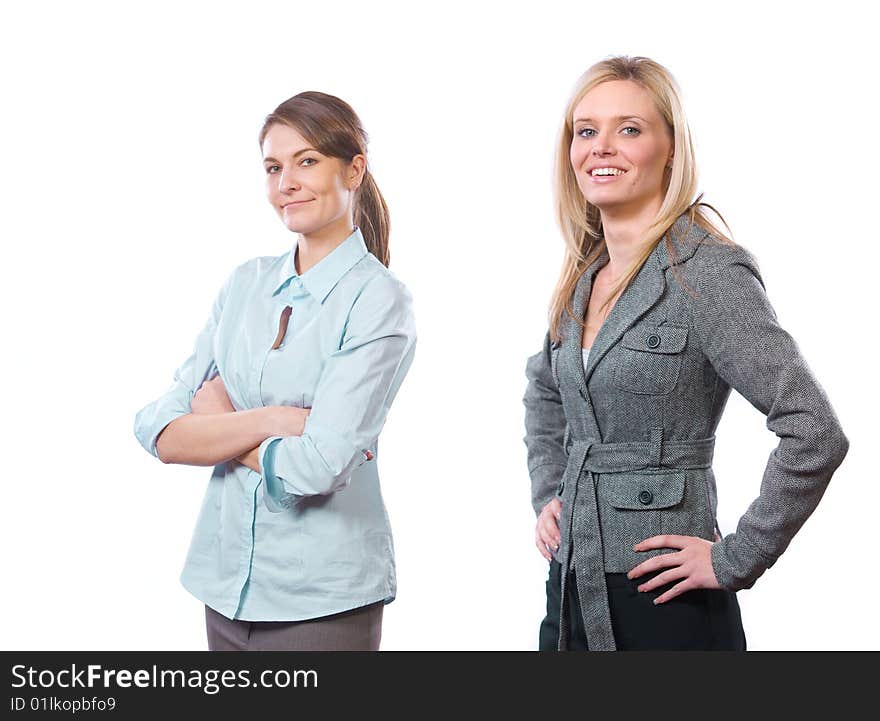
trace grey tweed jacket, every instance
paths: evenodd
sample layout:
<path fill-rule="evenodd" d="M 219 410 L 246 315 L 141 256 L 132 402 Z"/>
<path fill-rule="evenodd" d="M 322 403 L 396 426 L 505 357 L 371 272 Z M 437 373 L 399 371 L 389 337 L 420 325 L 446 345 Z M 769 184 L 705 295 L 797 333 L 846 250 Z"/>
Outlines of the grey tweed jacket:
<path fill-rule="evenodd" d="M 738 522 L 737 529 L 712 546 L 711 559 L 719 584 L 731 591 L 748 588 L 775 562 L 819 502 L 830 479 L 848 451 L 848 442 L 826 395 L 810 371 L 793 338 L 778 324 L 753 256 L 743 248 L 720 241 L 681 216 L 672 227 L 673 254 L 662 240 L 615 304 L 595 340 L 584 369 L 580 324 L 565 316 L 561 342 L 551 344 L 548 333 L 542 351 L 527 361 L 528 384 L 524 399 L 527 453 L 534 511 L 538 513 L 556 494 L 562 501 L 561 542 L 556 557 L 565 569 L 574 569 L 590 649 L 615 649 L 603 573 L 628 571 L 647 558 L 670 550 L 635 553 L 631 546 L 648 537 L 666 533 L 698 536 L 712 541 L 716 527 L 717 493 L 711 465 L 715 431 L 732 386 L 766 416 L 766 426 L 781 439 L 768 460 L 758 495 Z M 607 251 L 583 273 L 573 294 L 575 316 L 584 317 L 595 272 L 608 261 Z M 559 647 L 566 648 L 568 629 L 564 572 Z"/>

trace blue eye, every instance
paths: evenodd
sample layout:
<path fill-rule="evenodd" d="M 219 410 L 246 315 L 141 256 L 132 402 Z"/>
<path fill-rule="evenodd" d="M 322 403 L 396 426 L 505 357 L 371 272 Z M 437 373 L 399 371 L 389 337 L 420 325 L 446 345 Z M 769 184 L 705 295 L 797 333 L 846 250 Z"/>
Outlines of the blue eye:
<path fill-rule="evenodd" d="M 301 165 L 308 167 L 313 164 L 317 163 L 317 159 L 310 157 L 306 157 L 301 161 Z"/>
<path fill-rule="evenodd" d="M 591 137 L 593 136 L 588 134 L 595 134 L 596 131 L 594 129 L 585 127 L 577 131 L 577 135 L 581 137 Z"/>
<path fill-rule="evenodd" d="M 270 165 L 272 166 L 267 166 L 266 169 L 267 174 L 272 174 L 272 170 L 273 168 L 277 168 L 280 166 L 276 165 Z"/>
<path fill-rule="evenodd" d="M 641 130 L 632 126 L 627 126 L 629 127 L 623 128 L 621 132 L 628 135 L 636 135 L 640 134 Z M 627 131 L 633 131 L 632 133 L 628 133 Z"/>

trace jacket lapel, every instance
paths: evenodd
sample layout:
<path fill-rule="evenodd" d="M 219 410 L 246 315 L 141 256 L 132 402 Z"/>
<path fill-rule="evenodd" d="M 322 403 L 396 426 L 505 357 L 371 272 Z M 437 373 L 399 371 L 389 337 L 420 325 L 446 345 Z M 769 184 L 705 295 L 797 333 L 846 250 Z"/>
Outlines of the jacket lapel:
<path fill-rule="evenodd" d="M 581 394 L 589 401 L 585 377 L 582 351 L 583 329 L 576 319 L 584 319 L 591 292 L 592 280 L 595 273 L 608 262 L 607 250 L 603 250 L 602 254 L 591 264 L 581 276 L 575 288 L 572 298 L 572 307 L 574 318 L 565 313 L 563 315 L 563 346 L 562 351 Z"/>
<path fill-rule="evenodd" d="M 587 268 L 576 285 L 572 298 L 573 317 L 563 313 L 563 332 L 561 352 L 569 371 L 569 376 L 573 378 L 578 391 L 586 406 L 586 411 L 580 419 L 584 422 L 584 430 L 588 437 L 598 439 L 600 435 L 585 378 L 582 350 L 583 329 L 575 318 L 583 319 L 590 298 L 593 275 L 608 262 L 607 250 L 603 250 L 602 254 Z"/>
<path fill-rule="evenodd" d="M 593 371 L 598 363 L 607 352 L 636 321 L 660 299 L 665 288 L 665 277 L 658 259 L 658 245 L 647 259 L 636 276 L 630 283 L 617 301 L 597 334 L 590 353 L 588 364 L 584 372 L 585 387 Z"/>

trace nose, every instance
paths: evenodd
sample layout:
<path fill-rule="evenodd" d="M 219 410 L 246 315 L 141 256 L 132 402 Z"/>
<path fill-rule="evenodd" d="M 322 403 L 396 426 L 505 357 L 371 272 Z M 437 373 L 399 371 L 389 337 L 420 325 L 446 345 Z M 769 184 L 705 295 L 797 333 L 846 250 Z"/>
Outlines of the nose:
<path fill-rule="evenodd" d="M 298 190 L 300 186 L 293 169 L 282 169 L 278 176 L 279 188 L 281 192 L 288 193 Z"/>
<path fill-rule="evenodd" d="M 595 138 L 590 152 L 595 156 L 602 157 L 614 154 L 616 151 L 613 142 L 613 136 L 611 132 L 601 131 Z"/>

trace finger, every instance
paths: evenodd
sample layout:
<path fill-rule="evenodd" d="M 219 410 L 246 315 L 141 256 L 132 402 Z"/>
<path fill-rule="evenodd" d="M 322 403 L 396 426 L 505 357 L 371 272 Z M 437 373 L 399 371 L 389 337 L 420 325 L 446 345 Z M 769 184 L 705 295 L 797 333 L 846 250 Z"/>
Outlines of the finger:
<path fill-rule="evenodd" d="M 546 547 L 540 539 L 540 538 L 536 537 L 536 546 L 543 557 L 549 561 L 553 559 Z"/>
<path fill-rule="evenodd" d="M 655 605 L 664 603 L 674 598 L 691 589 L 692 585 L 688 577 L 667 591 L 656 598 L 653 602 Z"/>
<path fill-rule="evenodd" d="M 648 592 L 679 579 L 688 577 L 688 572 L 681 565 L 669 569 L 657 575 L 639 586 L 637 591 L 644 592 Z"/>
<path fill-rule="evenodd" d="M 558 547 L 560 540 L 560 534 L 558 526 L 552 516 L 548 518 L 545 515 L 539 522 L 539 526 L 546 541 L 550 542 L 551 540 L 553 545 Z"/>
<path fill-rule="evenodd" d="M 695 537 L 669 534 L 663 534 L 644 539 L 633 547 L 635 551 L 643 551 L 661 548 L 674 548 L 681 549 L 687 546 Z"/>
<path fill-rule="evenodd" d="M 549 547 L 554 551 L 558 549 L 559 541 L 558 532 L 555 533 L 543 526 L 540 526 L 538 531 L 541 542 Z"/>
<path fill-rule="evenodd" d="M 633 579 L 662 568 L 680 565 L 683 559 L 678 553 L 666 553 L 648 559 L 639 564 L 628 572 L 627 577 Z"/>
<path fill-rule="evenodd" d="M 558 531 L 559 526 L 557 517 L 551 513 L 547 513 L 545 512 L 539 517 L 539 521 L 541 524 L 554 531 Z"/>

